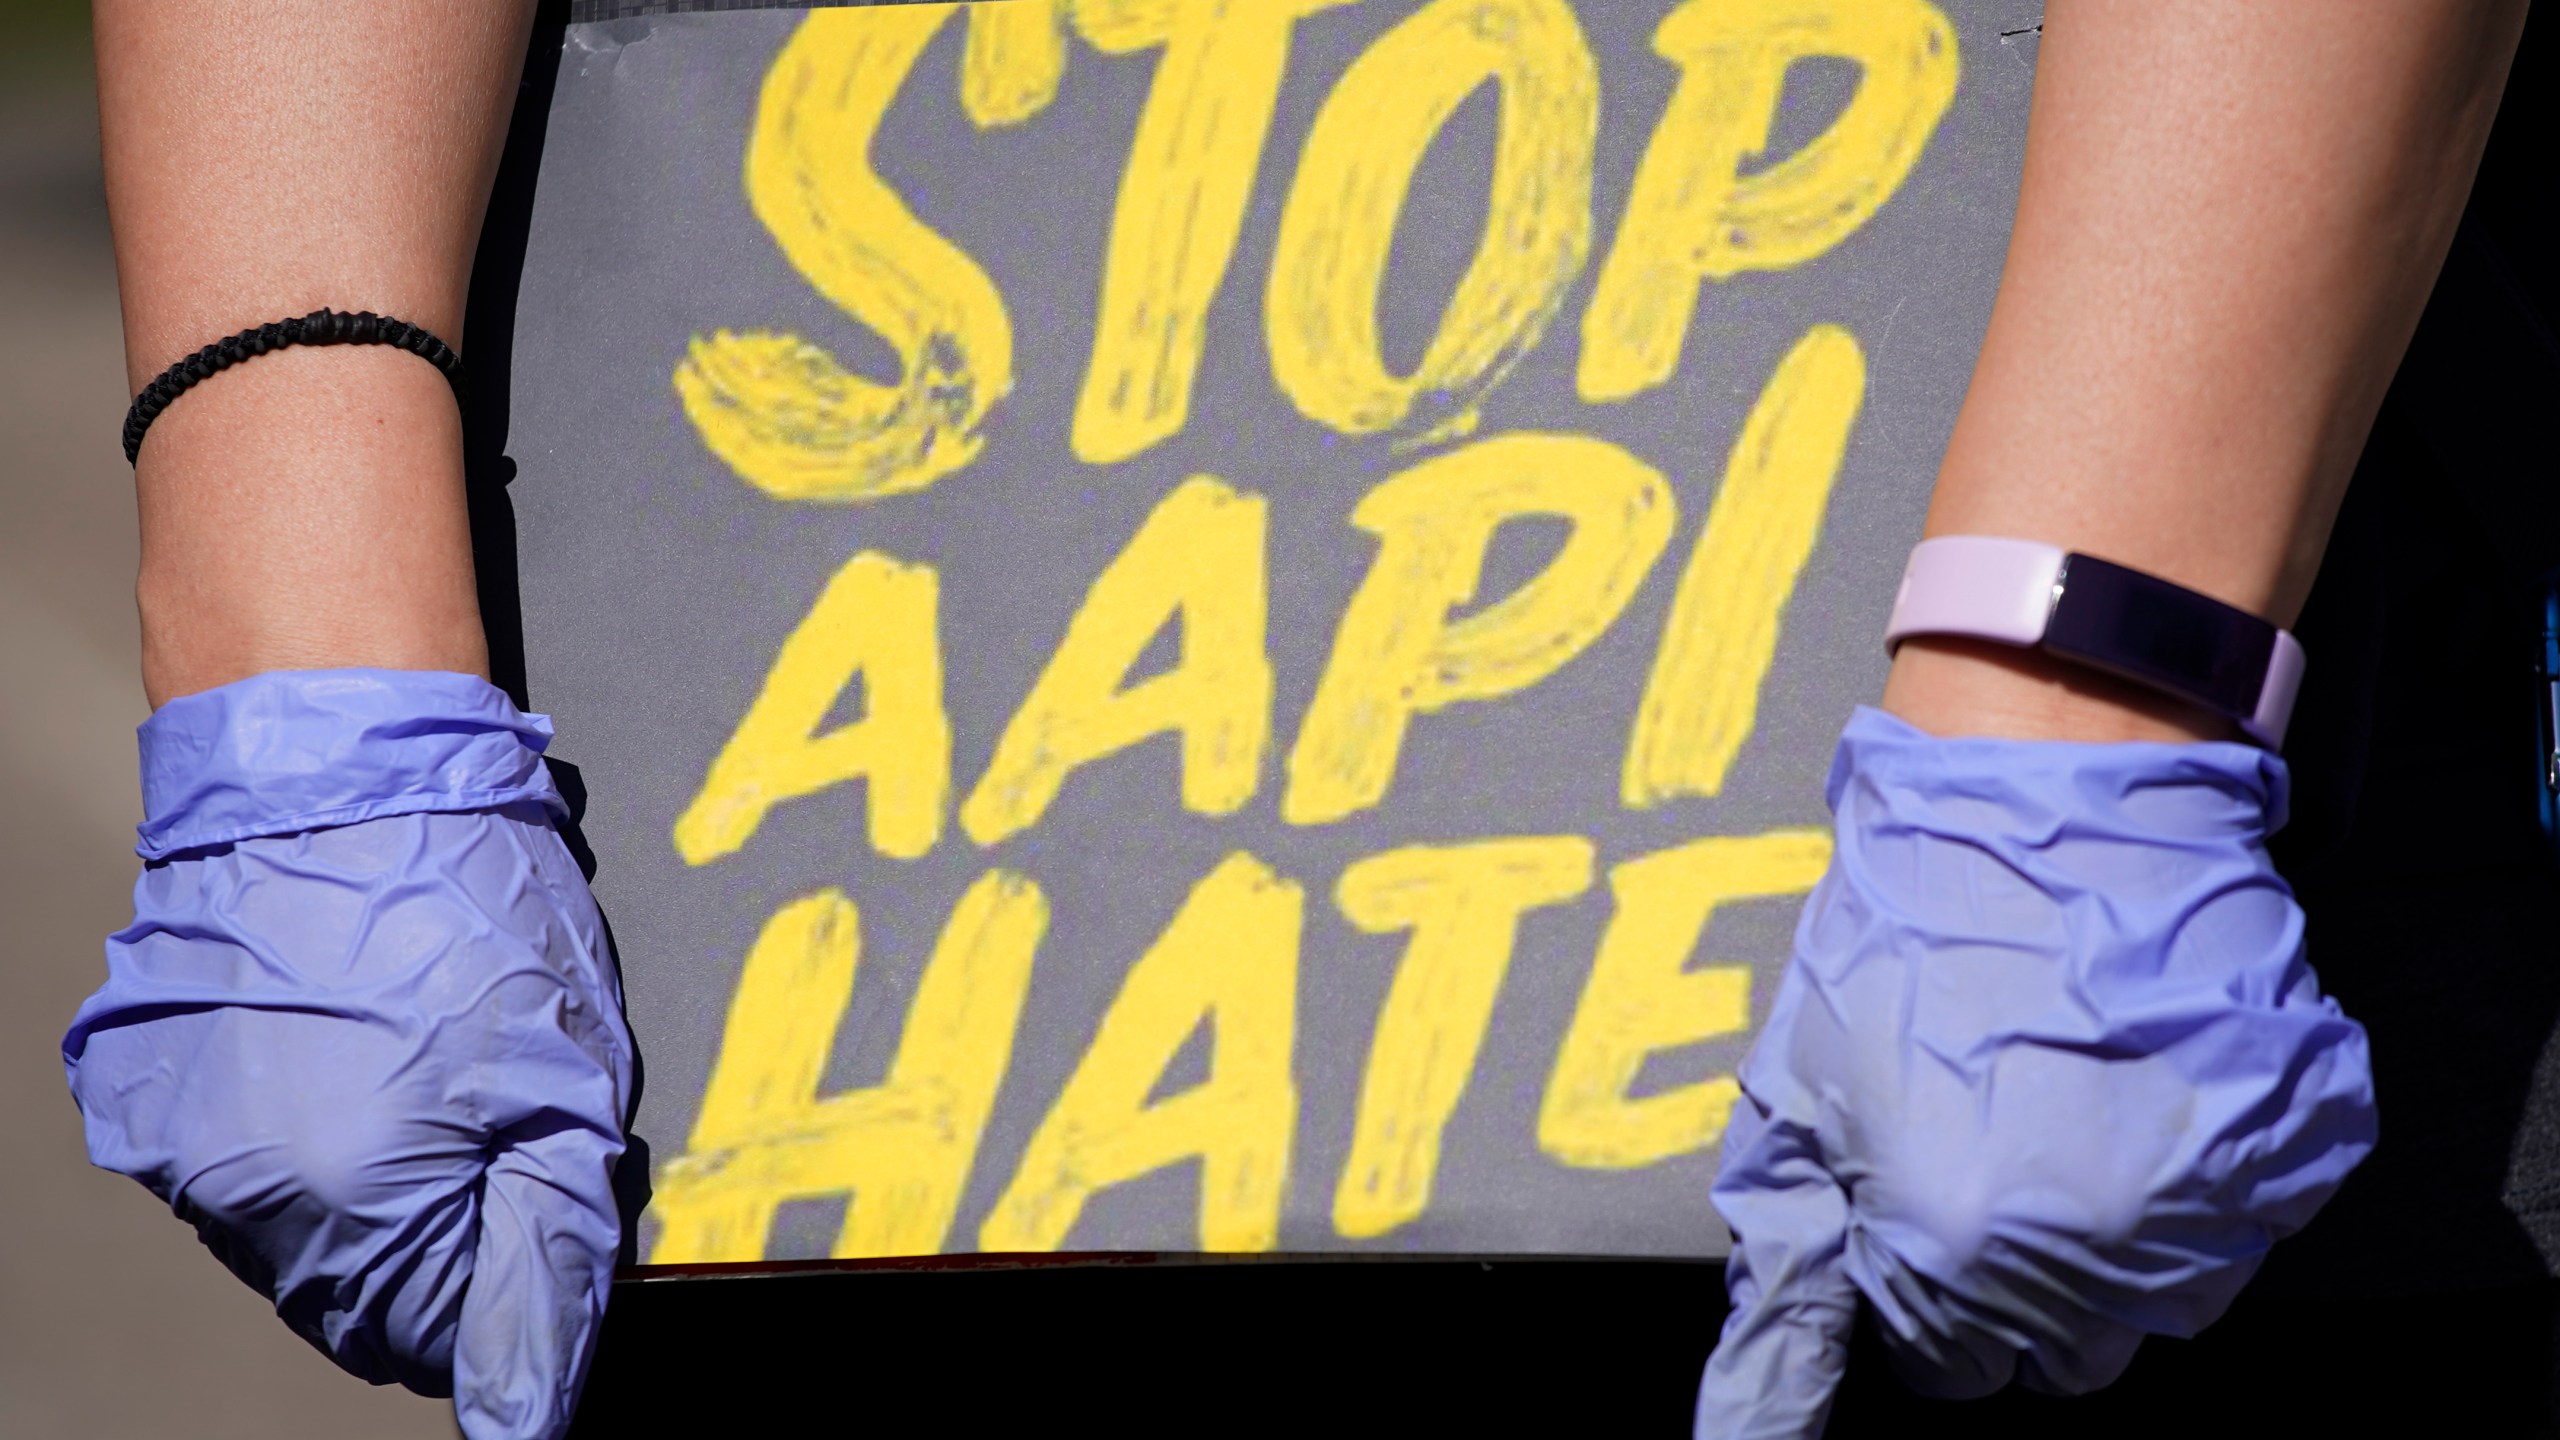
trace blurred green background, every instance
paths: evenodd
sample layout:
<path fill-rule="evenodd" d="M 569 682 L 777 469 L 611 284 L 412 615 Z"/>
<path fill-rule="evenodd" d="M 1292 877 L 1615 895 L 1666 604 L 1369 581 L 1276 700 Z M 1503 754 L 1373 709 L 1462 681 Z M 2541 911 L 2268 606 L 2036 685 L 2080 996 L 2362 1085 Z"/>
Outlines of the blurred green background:
<path fill-rule="evenodd" d="M 85 0 L 13 0 L 0 10 L 5 19 L 5 37 L 0 37 L 0 77 L 23 82 L 29 76 L 84 79 L 89 62 L 89 6 Z"/>
<path fill-rule="evenodd" d="M 0 924 L 0 1264 L 0 1436 L 8 1440 L 299 1437 L 452 1438 L 449 1406 L 346 1377 L 274 1319 L 270 1305 L 227 1274 L 157 1200 L 129 1181 L 89 1168 L 59 1059 L 58 1036 L 80 998 L 103 978 L 102 937 L 128 918 L 138 800 L 131 727 L 144 716 L 131 589 L 136 555 L 132 489 L 117 437 L 126 398 L 111 247 L 100 177 L 87 6 L 74 0 L 0 0 L 0 405 Z"/>

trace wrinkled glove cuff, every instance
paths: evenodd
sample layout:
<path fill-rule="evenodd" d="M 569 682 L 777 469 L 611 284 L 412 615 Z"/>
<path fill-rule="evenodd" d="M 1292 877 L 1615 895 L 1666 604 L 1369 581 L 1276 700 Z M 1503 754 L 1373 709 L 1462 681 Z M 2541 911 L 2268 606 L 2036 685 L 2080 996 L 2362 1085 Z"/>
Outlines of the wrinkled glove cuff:
<path fill-rule="evenodd" d="M 479 677 L 449 672 L 336 669 L 270 672 L 168 702 L 137 730 L 145 813 L 136 850 L 145 861 L 256 837 L 298 833 L 400 814 L 477 811 L 531 801 L 564 817 L 568 810 L 540 756 L 553 735 L 549 717 L 519 711 L 503 693 Z"/>

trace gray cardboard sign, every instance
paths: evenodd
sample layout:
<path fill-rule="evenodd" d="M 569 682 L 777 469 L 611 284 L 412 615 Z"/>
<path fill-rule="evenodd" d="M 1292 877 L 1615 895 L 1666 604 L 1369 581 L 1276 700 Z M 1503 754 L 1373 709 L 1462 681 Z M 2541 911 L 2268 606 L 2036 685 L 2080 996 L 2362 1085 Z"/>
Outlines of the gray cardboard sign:
<path fill-rule="evenodd" d="M 1732 1082 L 1825 852 L 1822 782 L 1839 725 L 1882 685 L 1881 627 L 1986 323 L 2013 209 L 2032 76 L 2033 0 L 1179 0 L 986 3 L 656 15 L 573 23 L 558 76 L 518 308 L 510 437 L 530 687 L 588 788 L 585 817 L 647 1073 L 636 1129 L 656 1160 L 642 1257 L 667 1263 L 978 1250 L 1232 1250 L 1719 1255 L 1726 1238 L 1705 1200 Z"/>

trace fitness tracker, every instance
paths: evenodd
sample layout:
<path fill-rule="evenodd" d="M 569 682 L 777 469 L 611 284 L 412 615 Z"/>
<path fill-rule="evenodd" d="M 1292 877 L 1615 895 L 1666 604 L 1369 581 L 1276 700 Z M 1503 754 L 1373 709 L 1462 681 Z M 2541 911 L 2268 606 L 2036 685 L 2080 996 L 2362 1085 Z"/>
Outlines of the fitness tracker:
<path fill-rule="evenodd" d="M 1987 536 L 1946 536 L 1921 541 L 1911 553 L 1886 635 L 1888 653 L 1914 634 L 1960 636 L 2044 651 L 2193 702 L 2235 721 L 2254 741 L 2279 750 L 2305 666 L 2302 648 L 2291 634 L 2247 612 L 2143 572 L 2041 542 Z"/>

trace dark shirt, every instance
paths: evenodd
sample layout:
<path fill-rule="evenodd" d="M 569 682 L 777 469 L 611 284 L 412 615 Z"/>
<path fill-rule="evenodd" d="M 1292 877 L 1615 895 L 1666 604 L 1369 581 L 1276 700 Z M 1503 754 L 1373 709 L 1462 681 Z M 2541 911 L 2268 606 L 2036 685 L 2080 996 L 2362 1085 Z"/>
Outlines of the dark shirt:
<path fill-rule="evenodd" d="M 2560 346 L 2556 346 L 2547 126 L 2556 23 L 2539 12 L 2524 41 L 2463 226 L 2360 464 L 2300 631 L 2311 662 L 2288 751 L 2296 782 L 2294 821 L 2275 846 L 2308 911 L 2311 959 L 2325 986 L 2371 1033 L 2382 1122 L 2381 1146 L 2307 1233 L 2279 1247 L 2262 1280 L 2268 1289 L 2366 1293 L 2474 1288 L 2560 1271 L 2560 982 L 2560 871 L 2536 810 L 2542 763 L 2535 668 L 2539 593 L 2560 563 L 2560 482 L 2551 453 L 2560 422 Z"/>

